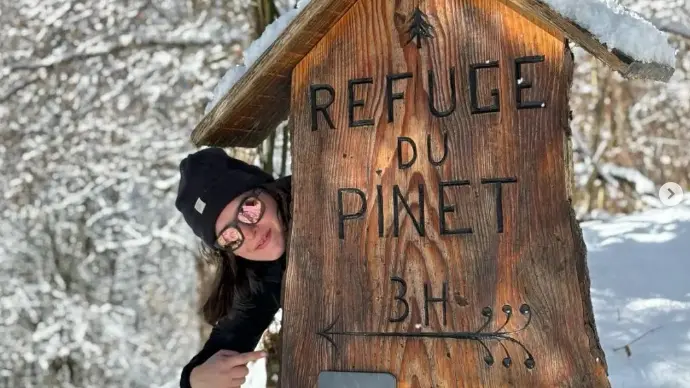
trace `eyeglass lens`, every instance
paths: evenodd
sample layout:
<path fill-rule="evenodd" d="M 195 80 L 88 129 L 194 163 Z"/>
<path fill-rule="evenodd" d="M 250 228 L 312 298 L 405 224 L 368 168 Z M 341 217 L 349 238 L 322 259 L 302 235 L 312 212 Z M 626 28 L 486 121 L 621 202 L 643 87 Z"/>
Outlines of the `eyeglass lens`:
<path fill-rule="evenodd" d="M 252 196 L 245 199 L 238 210 L 237 221 L 246 224 L 254 224 L 258 222 L 263 214 L 263 202 L 256 197 Z M 242 232 L 237 226 L 230 226 L 221 233 L 220 239 L 221 246 L 234 250 L 240 247 L 244 239 Z"/>
<path fill-rule="evenodd" d="M 258 222 L 262 212 L 262 202 L 258 198 L 254 197 L 249 197 L 243 201 L 238 214 L 237 219 L 239 222 L 247 224 L 254 224 Z"/>

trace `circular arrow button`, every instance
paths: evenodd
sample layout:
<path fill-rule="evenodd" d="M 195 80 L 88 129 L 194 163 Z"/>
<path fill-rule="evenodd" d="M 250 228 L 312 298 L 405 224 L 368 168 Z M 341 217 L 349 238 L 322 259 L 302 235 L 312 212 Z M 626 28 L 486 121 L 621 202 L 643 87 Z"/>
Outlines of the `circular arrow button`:
<path fill-rule="evenodd" d="M 683 201 L 684 195 L 682 187 L 678 184 L 674 182 L 668 182 L 661 186 L 659 193 L 659 198 L 663 205 L 668 206 L 675 206 L 679 204 Z"/>

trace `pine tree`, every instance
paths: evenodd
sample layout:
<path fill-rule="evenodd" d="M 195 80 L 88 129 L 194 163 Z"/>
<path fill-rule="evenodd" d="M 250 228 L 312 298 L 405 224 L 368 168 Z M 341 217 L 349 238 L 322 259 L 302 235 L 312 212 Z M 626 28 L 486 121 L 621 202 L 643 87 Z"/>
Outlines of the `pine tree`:
<path fill-rule="evenodd" d="M 428 22 L 428 18 L 426 14 L 419 9 L 419 7 L 416 7 L 410 19 L 410 25 L 408 29 L 408 34 L 411 36 L 407 43 L 411 42 L 412 40 L 416 39 L 417 48 L 421 48 L 421 38 L 433 38 L 432 30 L 433 32 L 433 26 Z"/>

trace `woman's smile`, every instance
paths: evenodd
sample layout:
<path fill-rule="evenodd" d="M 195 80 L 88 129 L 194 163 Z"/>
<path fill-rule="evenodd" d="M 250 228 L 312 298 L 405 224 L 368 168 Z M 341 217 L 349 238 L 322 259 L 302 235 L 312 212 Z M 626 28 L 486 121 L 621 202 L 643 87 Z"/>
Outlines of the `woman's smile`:
<path fill-rule="evenodd" d="M 263 248 L 267 245 L 270 240 L 271 234 L 271 229 L 268 229 L 266 233 L 256 246 L 255 250 L 259 250 Z"/>

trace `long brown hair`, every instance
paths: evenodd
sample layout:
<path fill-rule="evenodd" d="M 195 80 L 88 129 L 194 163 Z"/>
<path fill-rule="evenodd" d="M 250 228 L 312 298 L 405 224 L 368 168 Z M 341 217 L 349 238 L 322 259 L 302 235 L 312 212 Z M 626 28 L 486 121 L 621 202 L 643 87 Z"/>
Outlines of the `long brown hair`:
<path fill-rule="evenodd" d="M 200 312 L 207 323 L 213 325 L 228 314 L 236 298 L 260 291 L 263 278 L 268 263 L 247 260 L 241 257 L 202 244 L 199 254 L 201 259 L 216 268 L 211 281 L 207 283 L 207 287 L 203 292 Z M 278 205 L 277 209 L 286 230 L 285 236 L 286 240 L 286 252 L 279 260 L 284 267 L 289 243 L 289 230 L 291 218 L 291 177 L 286 177 L 261 186 L 265 191 L 275 199 Z"/>

